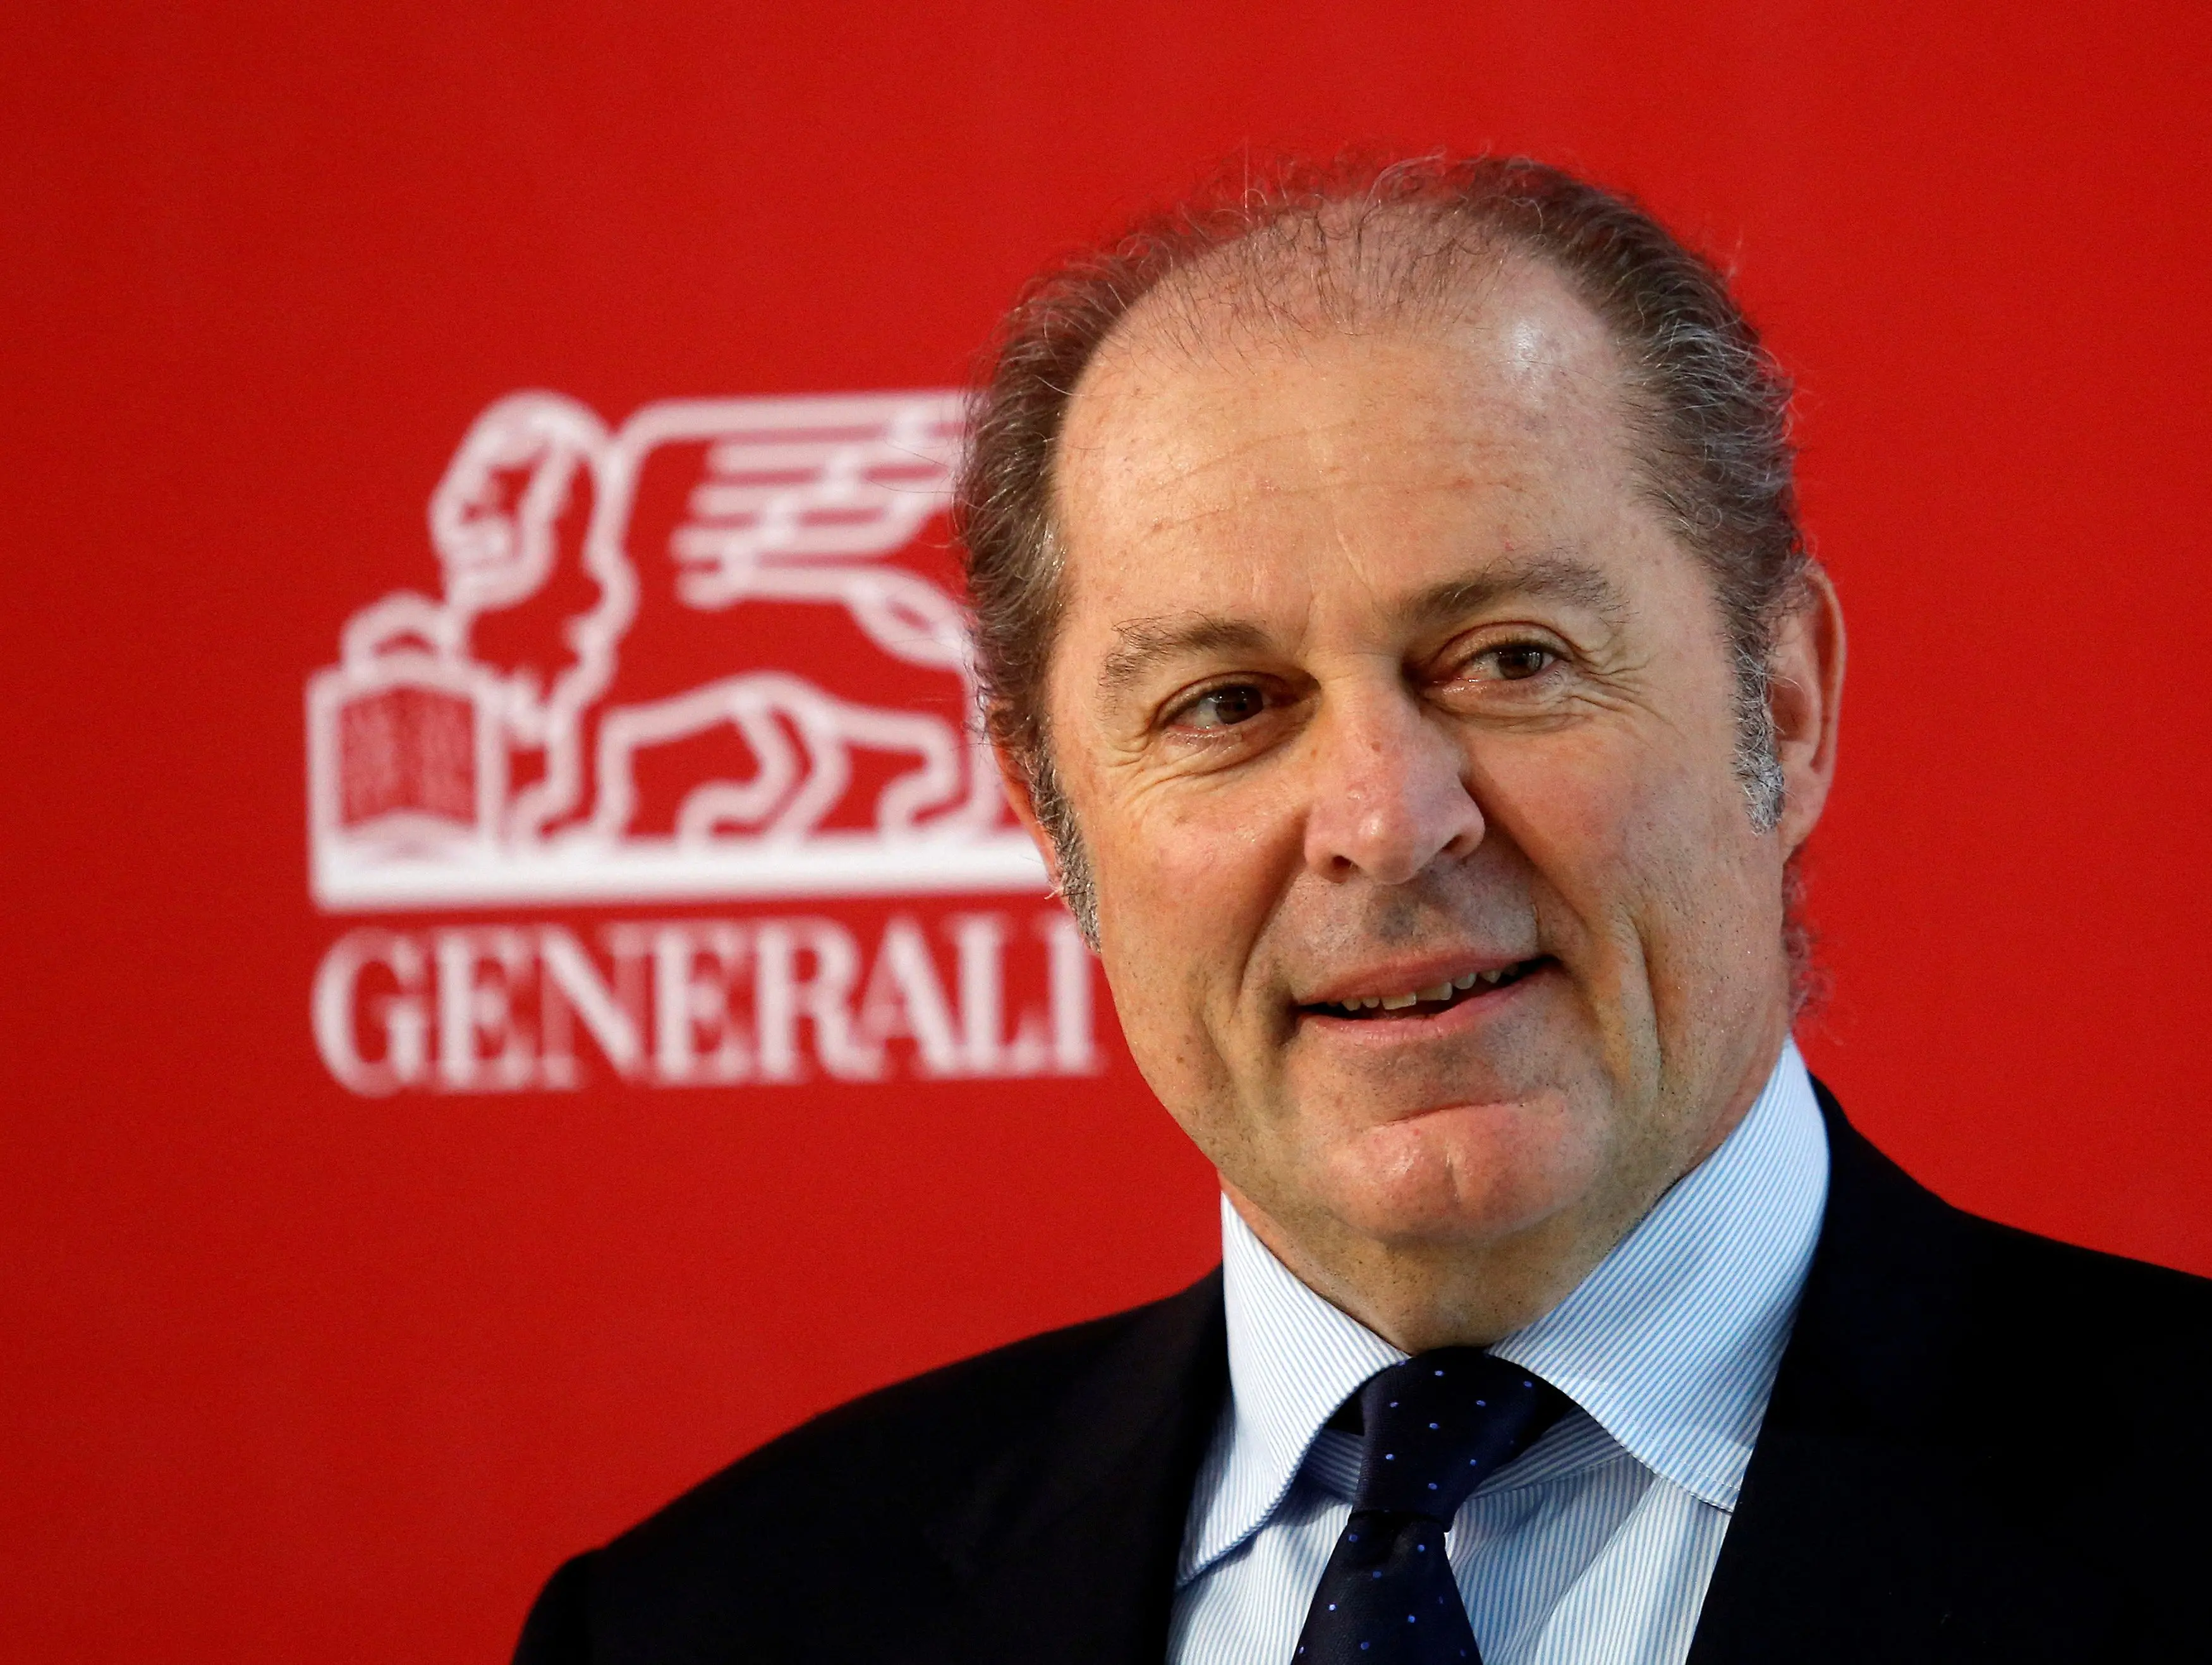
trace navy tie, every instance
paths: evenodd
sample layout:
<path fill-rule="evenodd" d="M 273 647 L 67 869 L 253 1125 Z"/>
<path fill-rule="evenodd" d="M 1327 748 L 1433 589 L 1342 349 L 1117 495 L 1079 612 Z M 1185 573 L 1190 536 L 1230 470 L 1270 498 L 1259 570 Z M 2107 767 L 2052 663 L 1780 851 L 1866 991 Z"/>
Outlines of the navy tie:
<path fill-rule="evenodd" d="M 1481 1481 L 1521 1453 L 1569 1407 L 1564 1395 L 1517 1365 L 1470 1346 L 1428 1352 L 1370 1377 L 1357 1396 L 1363 1423 L 1363 1468 L 1352 1514 L 1325 1569 L 1298 1641 L 1293 1665 L 1480 1665 L 1480 1653 L 1447 1559 L 1445 1529 L 1462 1502 Z"/>

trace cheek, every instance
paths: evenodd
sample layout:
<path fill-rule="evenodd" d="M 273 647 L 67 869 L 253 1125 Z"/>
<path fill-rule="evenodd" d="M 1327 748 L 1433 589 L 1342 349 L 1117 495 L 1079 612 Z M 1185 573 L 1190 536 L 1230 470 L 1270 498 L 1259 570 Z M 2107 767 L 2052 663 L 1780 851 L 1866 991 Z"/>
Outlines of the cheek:
<path fill-rule="evenodd" d="M 1268 830 L 1279 818 L 1244 794 L 1111 793 L 1113 783 L 1091 781 L 1078 805 L 1100 896 L 1101 957 L 1136 1060 L 1160 1097 L 1171 1106 L 1220 1095 L 1227 1087 L 1226 1055 L 1262 1040 L 1250 1022 L 1249 1003 L 1267 994 L 1246 986 L 1254 948 L 1282 889 L 1281 840 Z"/>
<path fill-rule="evenodd" d="M 1155 963 L 1169 972 L 1218 987 L 1242 975 L 1255 945 L 1297 865 L 1301 805 L 1294 781 L 1238 775 L 1147 778 L 1135 768 L 1094 763 L 1086 768 L 1075 805 L 1098 873 L 1103 933 L 1126 945 L 1133 960 Z"/>
<path fill-rule="evenodd" d="M 1601 736 L 1590 736 L 1516 749 L 1490 763 L 1484 808 L 1495 829 L 1511 840 L 1531 865 L 1542 887 L 1552 890 L 1588 931 L 1604 935 L 1635 907 L 1646 870 L 1676 861 L 1692 829 L 1692 805 L 1682 787 L 1682 771 L 1668 760 L 1638 752 Z"/>
<path fill-rule="evenodd" d="M 1739 933 L 1751 892 L 1745 881 L 1758 854 L 1733 769 L 1730 737 L 1705 734 L 1698 742 L 1660 747 L 1636 744 L 1631 737 L 1595 737 L 1541 756 L 1537 748 L 1499 763 L 1492 771 L 1492 818 L 1527 858 L 1534 874 L 1548 941 L 1602 980 L 1672 981 Z"/>

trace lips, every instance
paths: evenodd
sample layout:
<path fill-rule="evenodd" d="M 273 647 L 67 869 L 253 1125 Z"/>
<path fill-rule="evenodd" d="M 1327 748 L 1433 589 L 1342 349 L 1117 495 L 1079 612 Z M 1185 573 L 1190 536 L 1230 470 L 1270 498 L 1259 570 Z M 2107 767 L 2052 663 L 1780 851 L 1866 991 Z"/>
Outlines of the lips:
<path fill-rule="evenodd" d="M 1353 1021 L 1384 1021 L 1428 1018 L 1508 987 L 1548 963 L 1548 957 L 1541 956 L 1500 966 L 1468 972 L 1422 987 L 1384 994 L 1348 994 L 1335 999 L 1299 1005 L 1301 1013 Z"/>

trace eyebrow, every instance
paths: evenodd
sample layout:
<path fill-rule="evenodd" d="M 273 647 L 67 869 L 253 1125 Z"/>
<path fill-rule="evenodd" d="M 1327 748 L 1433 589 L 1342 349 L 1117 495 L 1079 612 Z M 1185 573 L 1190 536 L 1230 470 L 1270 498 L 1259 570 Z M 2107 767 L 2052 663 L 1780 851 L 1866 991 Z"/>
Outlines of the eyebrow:
<path fill-rule="evenodd" d="M 1181 617 L 1164 617 L 1131 620 L 1115 627 L 1121 644 L 1105 657 L 1097 678 L 1102 692 L 1125 692 L 1158 664 L 1182 654 L 1224 650 L 1261 651 L 1269 646 L 1269 635 L 1257 624 L 1214 616 L 1197 615 Z"/>
<path fill-rule="evenodd" d="M 1483 609 L 1514 595 L 1564 601 L 1595 614 L 1609 625 L 1620 626 L 1629 611 L 1625 596 L 1609 575 L 1595 564 L 1566 555 L 1547 554 L 1516 558 L 1496 563 L 1476 577 L 1443 582 L 1416 595 L 1400 611 L 1405 623 L 1426 624 L 1440 623 Z"/>
<path fill-rule="evenodd" d="M 1625 599 L 1614 581 L 1595 565 L 1568 556 L 1546 555 L 1511 559 L 1494 564 L 1477 576 L 1445 581 L 1414 595 L 1396 609 L 1401 623 L 1413 626 L 1441 624 L 1516 596 L 1555 599 L 1585 609 L 1617 629 L 1629 611 Z M 1268 632 L 1255 623 L 1212 614 L 1146 617 L 1116 625 L 1120 644 L 1103 659 L 1097 679 L 1102 693 L 1125 692 L 1158 664 L 1184 654 L 1223 651 L 1264 651 L 1273 644 Z"/>

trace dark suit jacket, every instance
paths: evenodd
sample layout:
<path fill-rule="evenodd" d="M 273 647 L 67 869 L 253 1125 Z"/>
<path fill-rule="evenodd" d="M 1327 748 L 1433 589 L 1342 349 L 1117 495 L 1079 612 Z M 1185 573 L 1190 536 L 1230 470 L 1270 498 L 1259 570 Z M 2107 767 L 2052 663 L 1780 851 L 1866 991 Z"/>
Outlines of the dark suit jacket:
<path fill-rule="evenodd" d="M 1830 1197 L 1804 1298 L 1697 1630 L 1690 1665 L 1942 1662 L 2212 1661 L 2212 1283 L 2041 1239 L 1951 1209 L 1857 1136 L 1822 1089 L 1832 1162 Z M 1196 1469 L 1226 1391 L 1224 1326 L 1218 1273 L 1168 1301 L 1029 1340 L 888 1389 L 828 1413 L 739 1461 L 623 1537 L 561 1568 L 527 1619 L 518 1665 L 704 1665 L 705 1661 L 1042 1665 L 1163 1661 L 1175 1563 Z"/>

